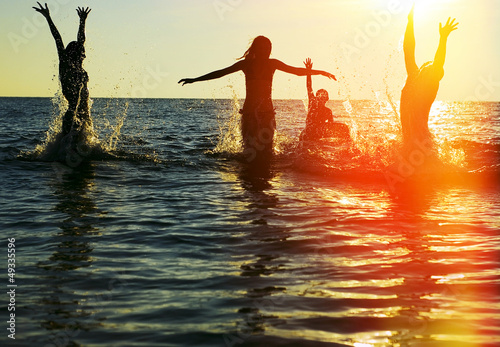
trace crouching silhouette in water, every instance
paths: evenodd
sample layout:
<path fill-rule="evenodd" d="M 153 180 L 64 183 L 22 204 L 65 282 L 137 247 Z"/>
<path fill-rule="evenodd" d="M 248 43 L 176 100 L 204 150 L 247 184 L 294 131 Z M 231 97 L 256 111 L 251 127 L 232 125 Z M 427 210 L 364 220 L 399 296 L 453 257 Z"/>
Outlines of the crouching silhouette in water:
<path fill-rule="evenodd" d="M 334 121 L 332 110 L 325 105 L 329 99 L 329 93 L 324 89 L 320 89 L 314 94 L 312 86 L 312 78 L 310 74 L 308 74 L 306 84 L 308 95 L 308 113 L 306 121 L 306 126 L 300 136 L 300 140 L 311 141 L 318 140 L 322 138 L 331 137 L 344 141 L 348 141 L 351 140 L 350 133 L 348 126 L 343 123 Z M 307 58 L 305 62 L 306 69 L 311 70 L 313 65 L 311 59 Z"/>

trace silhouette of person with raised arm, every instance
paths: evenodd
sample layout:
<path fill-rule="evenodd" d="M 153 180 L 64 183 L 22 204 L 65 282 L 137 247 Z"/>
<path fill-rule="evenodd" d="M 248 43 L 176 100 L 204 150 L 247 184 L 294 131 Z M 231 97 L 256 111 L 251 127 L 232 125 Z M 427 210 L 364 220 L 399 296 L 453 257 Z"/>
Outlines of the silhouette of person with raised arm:
<path fill-rule="evenodd" d="M 329 100 L 329 93 L 324 89 L 319 89 L 315 96 L 312 86 L 312 79 L 311 74 L 307 74 L 306 84 L 308 95 L 308 114 L 306 120 L 306 126 L 300 136 L 301 140 L 311 141 L 318 140 L 325 137 L 336 137 L 345 140 L 350 139 L 350 135 L 349 128 L 345 124 L 338 122 L 334 122 L 332 110 L 325 105 Z M 311 70 L 313 66 L 312 60 L 308 57 L 304 63 L 307 70 Z"/>
<path fill-rule="evenodd" d="M 275 112 L 272 101 L 272 83 L 274 74 L 276 70 L 300 76 L 311 75 L 322 75 L 335 80 L 335 76 L 325 71 L 294 67 L 288 65 L 276 59 L 270 59 L 272 45 L 270 40 L 263 36 L 258 36 L 253 41 L 249 48 L 240 59 L 243 59 L 230 66 L 196 78 L 182 79 L 178 82 L 183 85 L 196 82 L 216 79 L 240 71 L 244 72 L 246 84 L 246 97 L 243 108 L 240 112 L 242 114 L 241 127 L 244 149 L 249 161 L 258 156 L 262 158 L 267 157 L 273 153 L 273 143 L 275 128 Z"/>
<path fill-rule="evenodd" d="M 408 16 L 408 22 L 405 33 L 403 46 L 406 70 L 408 76 L 405 85 L 402 90 L 400 108 L 400 113 L 404 145 L 408 149 L 416 145 L 423 146 L 427 146 L 431 140 L 431 136 L 428 126 L 428 118 L 431 107 L 437 95 L 440 80 L 444 77 L 444 66 L 447 40 L 450 33 L 457 29 L 457 23 L 449 18 L 444 26 L 440 23 L 439 29 L 440 35 L 439 45 L 435 56 L 434 61 L 425 63 L 419 69 L 416 63 L 415 56 L 414 13 L 414 5 Z"/>
<path fill-rule="evenodd" d="M 51 18 L 48 6 L 45 3 L 45 8 L 38 2 L 39 8 L 33 7 L 37 12 L 42 14 L 46 19 L 56 44 L 59 60 L 59 77 L 62 88 L 62 92 L 69 105 L 67 110 L 63 118 L 62 129 L 62 135 L 65 136 L 73 130 L 77 132 L 83 129 L 92 129 L 92 122 L 90 117 L 89 102 L 89 93 L 87 85 L 89 80 L 87 72 L 83 68 L 82 64 L 86 56 L 84 47 L 85 39 L 85 25 L 87 17 L 91 10 L 88 8 L 82 8 L 78 7 L 77 12 L 80 19 L 80 23 L 77 37 L 77 41 L 70 42 L 65 49 L 62 38 Z"/>

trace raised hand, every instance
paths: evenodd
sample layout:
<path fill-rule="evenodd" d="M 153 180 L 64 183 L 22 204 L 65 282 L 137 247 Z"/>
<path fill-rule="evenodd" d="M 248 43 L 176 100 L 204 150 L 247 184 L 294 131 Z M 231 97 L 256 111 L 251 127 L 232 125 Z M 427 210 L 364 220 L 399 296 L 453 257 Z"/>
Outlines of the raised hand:
<path fill-rule="evenodd" d="M 40 13 L 46 18 L 50 18 L 50 12 L 47 3 L 45 3 L 45 8 L 39 3 L 41 2 L 37 2 L 37 3 L 39 6 L 39 8 L 35 7 L 32 8 L 36 10 L 36 11 Z"/>
<path fill-rule="evenodd" d="M 451 16 L 443 27 L 441 23 L 440 22 L 439 29 L 440 35 L 443 37 L 448 37 L 451 32 L 457 29 L 457 27 L 459 23 L 457 21 L 455 24 L 455 17 L 452 21 L 451 18 Z"/>
<path fill-rule="evenodd" d="M 332 79 L 336 81 L 338 80 L 336 78 L 335 75 L 332 74 L 327 72 L 324 72 L 323 74 L 324 76 L 330 78 L 328 79 Z"/>
<path fill-rule="evenodd" d="M 312 69 L 313 65 L 313 64 L 310 58 L 307 58 L 304 62 L 305 67 L 308 69 Z"/>
<path fill-rule="evenodd" d="M 181 79 L 178 83 L 182 85 L 183 87 L 186 84 L 190 84 L 195 82 L 195 79 L 189 78 L 185 78 L 187 79 Z"/>
<path fill-rule="evenodd" d="M 78 7 L 77 10 L 76 10 L 81 20 L 86 20 L 87 17 L 91 10 L 91 9 L 87 7 L 88 8 Z"/>

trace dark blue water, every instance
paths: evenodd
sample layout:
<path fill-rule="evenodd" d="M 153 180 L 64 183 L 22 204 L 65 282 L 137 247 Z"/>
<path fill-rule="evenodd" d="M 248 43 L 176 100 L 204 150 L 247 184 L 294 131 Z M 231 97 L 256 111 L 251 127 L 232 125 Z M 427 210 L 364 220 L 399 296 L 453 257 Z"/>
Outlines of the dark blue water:
<path fill-rule="evenodd" d="M 59 105 L 46 98 L 0 98 L 0 225 L 3 239 L 0 255 L 4 270 L 0 282 L 7 293 L 7 238 L 15 238 L 16 340 L 8 338 L 8 294 L 1 295 L 2 345 L 23 346 L 494 346 L 500 345 L 500 201 L 499 186 L 500 103 L 437 103 L 430 118 L 431 132 L 435 134 L 444 168 L 430 172 L 418 170 L 418 161 L 409 163 L 419 174 L 402 177 L 402 182 L 389 179 L 385 168 L 397 159 L 399 125 L 390 105 L 366 101 L 330 104 L 335 114 L 352 127 L 355 142 L 349 146 L 327 141 L 302 146 L 297 139 L 306 122 L 303 101 L 277 101 L 277 155 L 268 169 L 258 169 L 238 155 L 237 100 L 154 100 L 96 99 L 91 110 L 103 152 L 86 156 L 78 167 L 39 159 L 32 151 L 46 148 L 46 132 L 59 114 Z"/>

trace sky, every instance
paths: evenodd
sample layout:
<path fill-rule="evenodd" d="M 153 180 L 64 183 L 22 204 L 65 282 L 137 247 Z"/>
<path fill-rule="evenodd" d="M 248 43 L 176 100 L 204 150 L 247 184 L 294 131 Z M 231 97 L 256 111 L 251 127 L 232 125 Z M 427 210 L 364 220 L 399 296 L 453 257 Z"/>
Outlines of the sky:
<path fill-rule="evenodd" d="M 254 37 L 265 34 L 273 43 L 272 57 L 290 65 L 302 67 L 304 59 L 311 57 L 315 68 L 336 74 L 338 82 L 319 76 L 313 76 L 313 89 L 326 88 L 332 99 L 374 99 L 389 96 L 398 100 L 406 77 L 402 48 L 402 40 L 409 10 L 415 1 L 416 60 L 419 65 L 433 59 L 439 41 L 439 23 L 456 16 L 460 27 L 449 36 L 444 76 L 438 95 L 439 100 L 466 101 L 500 101 L 500 0 L 216 0 L 47 0 L 51 15 L 63 38 L 65 45 L 76 39 L 79 21 L 76 9 L 79 5 L 91 7 L 86 28 L 86 58 L 84 66 L 90 77 L 89 86 L 91 97 L 204 98 L 245 98 L 244 75 L 240 72 L 219 79 L 181 86 L 177 83 L 181 78 L 194 77 L 232 65 L 246 50 Z M 32 9 L 36 2 L 24 0 L 0 0 L 0 96 L 55 96 L 60 88 L 58 80 L 58 62 L 55 44 L 45 19 Z M 306 97 L 306 78 L 277 71 L 274 78 L 273 99 L 302 99 Z"/>

